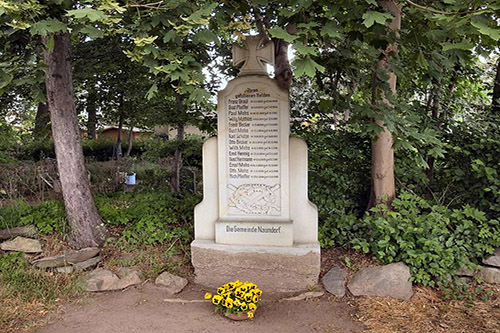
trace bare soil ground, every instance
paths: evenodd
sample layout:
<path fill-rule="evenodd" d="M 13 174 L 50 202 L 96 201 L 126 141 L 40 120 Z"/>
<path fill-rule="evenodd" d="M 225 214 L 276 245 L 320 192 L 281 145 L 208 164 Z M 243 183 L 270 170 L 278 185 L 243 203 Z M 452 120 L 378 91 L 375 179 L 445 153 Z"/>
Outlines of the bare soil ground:
<path fill-rule="evenodd" d="M 295 301 L 279 301 L 286 295 L 267 295 L 253 320 L 233 321 L 213 311 L 213 306 L 208 302 L 188 303 L 169 303 L 164 301 L 165 298 L 173 298 L 150 282 L 140 287 L 133 288 L 120 292 L 103 293 L 66 306 L 55 315 L 47 319 L 48 324 L 35 332 L 44 333 L 57 333 L 61 332 L 83 333 L 118 332 L 122 333 L 135 332 L 297 332 L 359 332 L 364 330 L 364 325 L 353 320 L 354 309 L 346 302 L 336 300 L 332 297 L 324 296 L 318 299 Z M 189 284 L 187 288 L 175 297 L 186 300 L 198 300 L 202 298 L 206 290 L 197 285 Z"/>

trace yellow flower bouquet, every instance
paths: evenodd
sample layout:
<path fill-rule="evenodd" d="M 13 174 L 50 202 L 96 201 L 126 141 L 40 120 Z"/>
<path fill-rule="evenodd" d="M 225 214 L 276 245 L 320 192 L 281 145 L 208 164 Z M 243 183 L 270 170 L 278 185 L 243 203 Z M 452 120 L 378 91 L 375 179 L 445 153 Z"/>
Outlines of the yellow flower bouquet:
<path fill-rule="evenodd" d="M 262 290 L 259 289 L 256 284 L 249 282 L 241 282 L 237 280 L 235 281 L 229 282 L 217 288 L 217 292 L 214 296 L 210 293 L 205 293 L 205 299 L 211 299 L 211 301 L 215 306 L 215 311 L 220 311 L 227 317 L 238 320 L 240 319 L 253 318 L 254 314 L 258 307 L 262 294 Z"/>

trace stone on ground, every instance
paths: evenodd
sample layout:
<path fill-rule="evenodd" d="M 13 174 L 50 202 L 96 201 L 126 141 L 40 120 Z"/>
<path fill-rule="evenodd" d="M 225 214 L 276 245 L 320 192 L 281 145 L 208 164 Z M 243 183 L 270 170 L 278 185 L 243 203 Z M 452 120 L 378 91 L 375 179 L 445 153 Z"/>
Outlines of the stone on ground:
<path fill-rule="evenodd" d="M 338 267 L 333 267 L 324 277 L 323 275 L 322 282 L 324 287 L 327 291 L 335 296 L 339 297 L 343 297 L 345 294 L 345 280 L 347 276 L 346 272 L 342 268 Z"/>
<path fill-rule="evenodd" d="M 69 274 L 73 273 L 74 269 L 74 267 L 72 266 L 61 266 L 63 267 L 58 267 L 56 268 L 56 272 L 63 274 Z"/>
<path fill-rule="evenodd" d="M 348 288 L 354 296 L 369 296 L 390 297 L 403 300 L 407 300 L 413 295 L 412 284 L 409 280 L 410 278 L 410 272 L 408 267 L 403 263 L 394 263 L 388 265 L 362 268 L 357 272 L 352 280 L 348 285 Z"/>
<path fill-rule="evenodd" d="M 458 271 L 457 269 L 456 275 L 460 276 L 469 277 L 473 277 L 474 275 L 474 269 L 471 269 L 465 266 L 462 266 Z"/>
<path fill-rule="evenodd" d="M 5 251 L 15 251 L 29 253 L 38 253 L 42 252 L 41 243 L 37 240 L 19 236 L 12 240 L 6 241 L 0 244 L 0 248 Z"/>
<path fill-rule="evenodd" d="M 483 264 L 489 265 L 491 266 L 500 267 L 500 248 L 496 248 L 496 249 L 493 255 L 483 259 Z"/>
<path fill-rule="evenodd" d="M 169 294 L 174 294 L 178 293 L 184 289 L 188 282 L 187 279 L 177 276 L 174 275 L 167 272 L 164 272 L 158 276 L 155 281 L 155 284 L 158 286 L 164 287 Z"/>
<path fill-rule="evenodd" d="M 324 292 L 323 291 L 320 291 L 316 292 L 306 292 L 301 294 L 297 296 L 292 297 L 283 299 L 283 301 L 294 301 L 309 300 L 309 299 L 322 297 L 324 294 Z"/>
<path fill-rule="evenodd" d="M 117 282 L 120 280 L 118 276 L 109 270 L 105 269 L 98 269 L 91 272 L 85 277 L 84 282 L 84 288 L 86 291 L 90 291 L 94 292 L 111 290 L 110 288 Z"/>
<path fill-rule="evenodd" d="M 142 282 L 140 275 L 140 273 L 136 270 L 129 269 L 120 271 L 122 278 L 117 275 L 111 271 L 106 269 L 98 269 L 93 271 L 86 275 L 84 279 L 84 289 L 87 291 L 97 292 L 98 291 L 105 291 L 120 290 L 128 287 L 134 285 L 138 284 Z"/>
<path fill-rule="evenodd" d="M 23 236 L 27 237 L 32 238 L 36 237 L 38 235 L 38 231 L 36 227 L 32 225 L 28 225 L 30 226 L 27 226 L 11 228 L 0 230 L 0 240 L 8 239 L 13 238 L 19 236 Z"/>
<path fill-rule="evenodd" d="M 70 251 L 62 255 L 55 256 L 51 257 L 47 257 L 37 260 L 33 261 L 33 265 L 38 268 L 50 268 L 55 267 L 66 266 L 69 264 L 74 264 L 85 261 L 94 257 L 99 254 L 100 250 L 99 248 L 92 247 L 74 251 Z"/>
<path fill-rule="evenodd" d="M 478 272 L 478 276 L 482 278 L 484 282 L 494 284 L 500 284 L 500 270 L 499 268 L 487 267 L 482 267 L 482 269 Z"/>
<path fill-rule="evenodd" d="M 102 259 L 101 255 L 96 257 L 94 257 L 82 262 L 77 263 L 73 265 L 75 272 L 80 272 L 96 266 Z"/>

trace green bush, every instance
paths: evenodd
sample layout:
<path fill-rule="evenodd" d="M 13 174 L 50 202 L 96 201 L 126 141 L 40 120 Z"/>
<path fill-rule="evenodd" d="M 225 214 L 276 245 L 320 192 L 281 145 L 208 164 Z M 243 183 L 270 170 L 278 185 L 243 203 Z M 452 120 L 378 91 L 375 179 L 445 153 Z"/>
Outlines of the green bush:
<path fill-rule="evenodd" d="M 183 152 L 183 161 L 186 166 L 191 166 L 201 168 L 202 160 L 202 148 L 204 139 L 194 135 L 192 136 L 187 136 L 183 141 L 173 140 L 166 140 L 159 138 L 151 138 L 144 142 L 144 150 L 143 158 L 153 162 L 155 162 L 159 159 L 169 157 L 173 157 L 175 151 L 180 145 Z"/>
<path fill-rule="evenodd" d="M 388 210 L 386 206 L 380 205 L 371 210 L 372 214 L 363 218 L 358 229 L 354 231 L 354 237 L 351 241 L 355 249 L 359 249 L 366 253 L 371 252 L 381 263 L 389 263 L 403 261 L 410 267 L 413 281 L 427 285 L 434 285 L 436 280 L 448 281 L 460 267 L 476 262 L 485 255 L 493 252 L 494 247 L 500 246 L 500 221 L 493 219 L 489 220 L 483 212 L 469 206 L 465 206 L 461 209 L 450 209 L 444 206 L 432 205 L 423 199 L 413 194 L 402 192 L 393 202 L 393 211 Z"/>
<path fill-rule="evenodd" d="M 350 239 L 349 233 L 357 228 L 358 219 L 363 213 L 368 203 L 370 187 L 370 139 L 353 131 L 341 128 L 336 130 L 310 129 L 304 135 L 309 147 L 309 196 L 311 201 L 318 206 L 319 220 L 319 239 L 322 246 L 330 246 L 335 244 L 344 245 Z"/>
<path fill-rule="evenodd" d="M 101 196 L 96 199 L 99 211 L 106 224 L 111 225 L 123 226 L 124 228 L 119 238 L 119 242 L 140 246 L 153 244 L 170 241 L 175 238 L 180 240 L 181 243 L 188 244 L 192 240 L 193 224 L 193 212 L 194 206 L 200 199 L 199 197 L 187 194 L 183 197 L 176 197 L 169 193 L 163 192 L 154 192 L 152 193 L 131 193 L 115 194 L 108 196 Z"/>
<path fill-rule="evenodd" d="M 10 228 L 18 226 L 35 225 L 42 234 L 51 234 L 55 232 L 62 233 L 64 234 L 67 230 L 66 215 L 62 201 L 46 201 L 40 204 L 31 206 L 19 200 L 16 205 L 3 207 L 0 208 L 0 229 Z"/>

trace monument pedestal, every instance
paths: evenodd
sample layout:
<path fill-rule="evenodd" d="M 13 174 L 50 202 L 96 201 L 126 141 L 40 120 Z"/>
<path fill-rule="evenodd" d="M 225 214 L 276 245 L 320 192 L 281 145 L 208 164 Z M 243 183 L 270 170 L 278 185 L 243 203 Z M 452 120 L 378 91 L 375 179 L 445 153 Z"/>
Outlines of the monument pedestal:
<path fill-rule="evenodd" d="M 320 269 L 320 244 L 303 244 L 286 247 L 247 245 L 233 245 L 219 244 L 209 240 L 196 240 L 191 243 L 192 261 L 196 272 L 195 283 L 212 288 L 222 285 L 232 279 L 238 279 L 242 281 L 250 281 L 255 283 L 266 292 L 287 292 L 307 290 L 308 287 L 317 285 Z"/>

